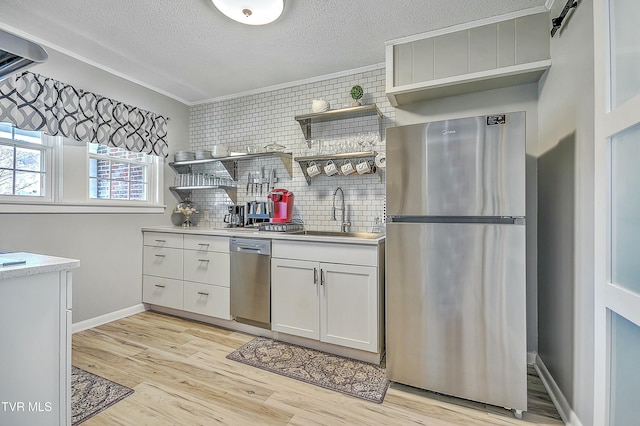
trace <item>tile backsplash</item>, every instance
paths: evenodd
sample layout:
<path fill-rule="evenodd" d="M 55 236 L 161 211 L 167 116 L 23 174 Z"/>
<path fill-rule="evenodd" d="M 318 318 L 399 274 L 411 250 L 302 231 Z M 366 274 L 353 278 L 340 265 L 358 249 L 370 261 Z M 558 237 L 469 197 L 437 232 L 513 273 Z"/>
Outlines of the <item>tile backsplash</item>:
<path fill-rule="evenodd" d="M 377 116 L 335 120 L 312 125 L 313 147 L 309 148 L 298 122 L 293 118 L 297 115 L 310 113 L 313 99 L 327 100 L 333 109 L 351 106 L 350 88 L 359 83 L 364 89 L 363 104 L 376 103 L 383 115 L 382 134 L 375 145 L 364 149 L 385 152 L 384 129 L 395 124 L 395 112 L 385 95 L 385 68 L 374 70 L 262 93 L 197 105 L 190 108 L 189 142 L 192 150 L 207 149 L 216 144 L 228 145 L 232 152 L 246 152 L 248 146 L 264 147 L 272 142 L 283 146 L 296 157 L 314 155 L 319 144 L 324 149 L 344 149 L 346 144 L 354 144 L 354 149 L 363 150 L 354 142 L 358 133 L 379 132 Z M 373 174 L 341 176 L 317 175 L 308 186 L 299 164 L 293 160 L 291 177 L 278 156 L 237 161 L 237 205 L 255 200 L 266 201 L 267 190 L 264 184 L 262 195 L 247 190 L 248 173 L 259 176 L 264 168 L 265 178 L 274 167 L 278 180 L 275 188 L 286 188 L 294 193 L 294 219 L 304 220 L 305 228 L 325 231 L 340 230 L 340 211 L 336 214 L 338 221 L 331 220 L 333 194 L 338 186 L 344 190 L 347 221 L 351 222 L 350 231 L 371 231 L 376 218 L 384 219 L 385 186 L 384 171 Z M 199 222 L 209 226 L 224 226 L 223 218 L 232 202 L 224 191 L 212 190 L 193 191 L 192 199 L 200 208 Z M 205 171 L 224 175 L 227 171 L 218 163 L 211 163 Z"/>

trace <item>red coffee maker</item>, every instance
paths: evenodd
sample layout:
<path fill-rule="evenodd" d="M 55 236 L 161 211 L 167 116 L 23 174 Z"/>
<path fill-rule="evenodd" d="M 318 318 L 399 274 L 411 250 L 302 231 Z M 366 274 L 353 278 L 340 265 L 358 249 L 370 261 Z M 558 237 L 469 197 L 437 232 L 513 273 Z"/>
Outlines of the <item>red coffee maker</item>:
<path fill-rule="evenodd" d="M 294 196 L 293 192 L 280 188 L 275 188 L 269 193 L 268 198 L 273 202 L 273 207 L 271 216 L 269 220 L 272 223 L 288 223 L 292 221 L 293 212 Z"/>

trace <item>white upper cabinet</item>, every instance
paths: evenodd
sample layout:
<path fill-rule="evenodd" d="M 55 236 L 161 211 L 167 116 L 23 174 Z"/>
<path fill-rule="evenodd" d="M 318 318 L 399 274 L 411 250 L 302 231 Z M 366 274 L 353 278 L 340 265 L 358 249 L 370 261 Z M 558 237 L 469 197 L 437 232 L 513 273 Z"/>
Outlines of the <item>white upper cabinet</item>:
<path fill-rule="evenodd" d="M 387 79 L 387 95 L 393 106 L 429 99 L 536 82 L 550 66 L 550 17 L 547 11 L 523 16 L 502 17 L 491 22 L 484 21 L 413 36 L 387 42 L 386 51 Z"/>

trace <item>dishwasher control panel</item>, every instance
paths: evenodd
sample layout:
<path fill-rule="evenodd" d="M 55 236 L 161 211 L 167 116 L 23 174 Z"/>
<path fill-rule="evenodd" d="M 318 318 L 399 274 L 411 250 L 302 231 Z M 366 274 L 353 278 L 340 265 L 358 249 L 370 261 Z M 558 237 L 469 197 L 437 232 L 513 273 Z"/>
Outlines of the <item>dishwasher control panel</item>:
<path fill-rule="evenodd" d="M 265 239 L 258 239 L 236 238 L 230 238 L 230 252 L 237 252 L 248 251 L 257 254 L 269 255 L 271 250 L 271 240 Z"/>

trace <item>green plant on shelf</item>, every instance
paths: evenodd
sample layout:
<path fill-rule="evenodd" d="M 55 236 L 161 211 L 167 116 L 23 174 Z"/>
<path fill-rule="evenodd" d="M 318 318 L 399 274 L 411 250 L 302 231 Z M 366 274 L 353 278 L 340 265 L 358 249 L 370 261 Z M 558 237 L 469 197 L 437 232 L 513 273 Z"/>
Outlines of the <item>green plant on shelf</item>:
<path fill-rule="evenodd" d="M 354 101 L 351 106 L 360 106 L 361 104 L 359 100 L 362 98 L 363 94 L 364 94 L 363 89 L 360 85 L 356 85 L 354 86 L 353 86 L 350 92 L 351 96 L 354 100 Z"/>

